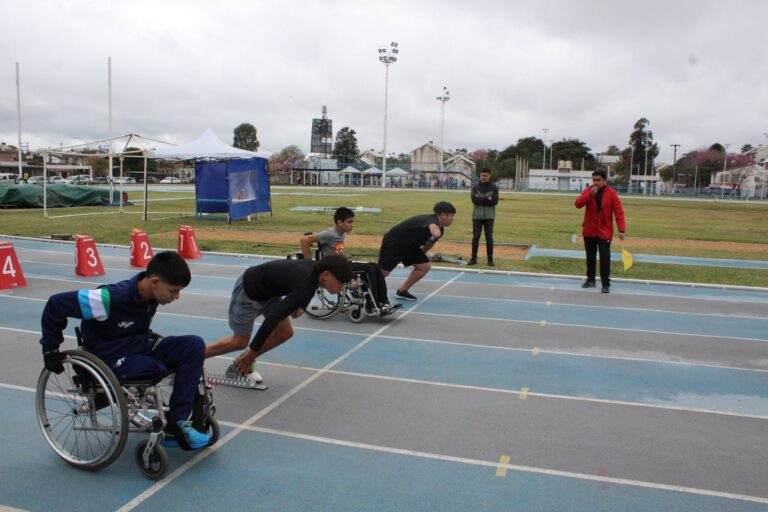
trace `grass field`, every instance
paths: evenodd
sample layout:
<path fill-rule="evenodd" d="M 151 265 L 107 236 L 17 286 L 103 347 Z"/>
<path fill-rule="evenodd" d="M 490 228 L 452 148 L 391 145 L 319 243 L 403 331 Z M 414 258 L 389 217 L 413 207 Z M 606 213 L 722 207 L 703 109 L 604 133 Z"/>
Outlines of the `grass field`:
<path fill-rule="evenodd" d="M 130 229 L 136 227 L 146 229 L 155 247 L 175 247 L 175 234 L 180 224 L 190 224 L 196 229 L 285 231 L 298 233 L 324 229 L 332 225 L 331 215 L 289 211 L 292 206 L 360 206 L 381 208 L 381 214 L 358 214 L 355 230 L 357 234 L 382 235 L 395 223 L 412 215 L 429 212 L 437 200 L 451 201 L 459 209 L 454 223 L 446 232 L 446 240 L 467 240 L 471 239 L 471 205 L 468 192 L 308 188 L 275 188 L 272 197 L 273 215 L 264 214 L 251 222 L 239 221 L 228 224 L 223 221 L 198 219 L 188 215 L 194 212 L 193 191 L 150 192 L 150 221 L 141 221 L 142 204 L 126 207 L 125 214 L 117 214 L 117 208 L 90 207 L 49 210 L 49 219 L 43 220 L 41 210 L 3 210 L 0 214 L 0 233 L 33 237 L 48 237 L 52 234 L 90 233 L 100 243 L 128 245 Z M 768 204 L 728 201 L 694 201 L 623 198 L 627 221 L 626 249 L 636 253 L 739 259 L 768 260 Z M 501 243 L 527 244 L 556 249 L 581 249 L 580 245 L 572 243 L 572 234 L 579 233 L 583 212 L 574 208 L 575 195 L 502 193 L 495 224 L 495 240 Z M 617 264 L 614 268 L 614 277 L 760 286 L 768 286 L 768 271 L 637 263 L 626 275 Z M 582 275 L 584 271 L 583 260 L 538 257 L 527 260 L 497 260 L 497 269 Z M 225 239 L 200 241 L 202 250 L 283 255 L 298 248 Z M 353 249 L 355 255 L 375 257 L 375 249 Z M 130 201 L 141 201 L 143 192 L 130 192 Z"/>

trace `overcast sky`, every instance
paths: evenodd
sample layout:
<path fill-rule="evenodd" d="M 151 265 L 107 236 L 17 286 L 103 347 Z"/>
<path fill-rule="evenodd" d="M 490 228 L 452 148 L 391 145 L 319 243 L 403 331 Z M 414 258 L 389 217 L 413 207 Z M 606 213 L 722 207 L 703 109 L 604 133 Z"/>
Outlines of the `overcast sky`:
<path fill-rule="evenodd" d="M 451 96 L 445 107 L 445 148 L 502 149 L 526 136 L 543 137 L 542 128 L 549 128 L 548 139 L 580 138 L 596 153 L 613 144 L 624 148 L 636 119 L 646 117 L 661 149 L 660 161 L 672 162 L 671 143 L 681 144 L 678 154 L 715 142 L 730 143 L 732 152 L 746 143 L 765 144 L 768 130 L 768 42 L 766 37 L 767 1 L 547 1 L 331 1 L 74 1 L 4 0 L 0 42 L 0 141 L 17 144 L 16 61 L 20 64 L 22 139 L 32 149 L 104 138 L 108 133 L 107 57 L 112 59 L 113 134 L 135 133 L 176 143 L 188 142 L 209 128 L 230 144 L 234 127 L 245 121 L 257 126 L 261 149 L 276 152 L 291 143 L 309 151 L 311 122 L 325 104 L 335 132 L 346 125 L 356 130 L 360 149 L 383 148 L 385 66 L 378 61 L 378 48 L 397 40 L 400 51 L 398 62 L 389 67 L 388 152 L 407 152 L 429 140 L 440 141 L 440 103 L 435 99 L 447 85 Z"/>

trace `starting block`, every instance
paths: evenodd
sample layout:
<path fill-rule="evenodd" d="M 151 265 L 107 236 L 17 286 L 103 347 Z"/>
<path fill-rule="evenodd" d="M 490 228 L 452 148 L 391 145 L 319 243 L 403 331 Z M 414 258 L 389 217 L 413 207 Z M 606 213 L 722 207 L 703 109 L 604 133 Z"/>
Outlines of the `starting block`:
<path fill-rule="evenodd" d="M 442 253 L 436 253 L 434 254 L 428 253 L 428 255 L 433 262 L 444 262 L 456 264 L 462 266 L 467 265 L 467 262 L 463 260 L 462 256 L 458 254 L 453 257 Z"/>
<path fill-rule="evenodd" d="M 26 283 L 21 267 L 19 263 L 12 242 L 0 242 L 0 289 L 16 288 L 25 287 Z"/>
<path fill-rule="evenodd" d="M 251 379 L 248 379 L 244 376 L 233 376 L 225 374 L 207 373 L 207 384 L 213 387 L 220 385 L 245 389 L 249 389 L 263 391 L 268 389 L 268 385 L 261 383 L 257 383 Z"/>

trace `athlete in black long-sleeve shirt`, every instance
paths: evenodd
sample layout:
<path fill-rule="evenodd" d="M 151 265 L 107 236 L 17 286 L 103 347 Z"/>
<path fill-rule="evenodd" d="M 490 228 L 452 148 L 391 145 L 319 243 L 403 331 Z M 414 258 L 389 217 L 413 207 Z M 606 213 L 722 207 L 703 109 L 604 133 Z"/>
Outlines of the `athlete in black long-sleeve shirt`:
<path fill-rule="evenodd" d="M 290 318 L 298 318 L 304 311 L 318 287 L 326 289 L 330 294 L 340 293 L 345 283 L 351 280 L 352 273 L 349 261 L 344 256 L 332 255 L 315 262 L 310 260 L 277 260 L 248 268 L 236 281 L 229 307 L 229 325 L 234 335 L 220 339 L 206 348 L 206 358 L 248 348 L 234 360 L 237 369 L 241 375 L 251 374 L 257 357 L 278 346 L 292 337 L 293 331 Z M 259 315 L 264 315 L 264 320 L 251 341 L 251 334 L 255 320 Z"/>

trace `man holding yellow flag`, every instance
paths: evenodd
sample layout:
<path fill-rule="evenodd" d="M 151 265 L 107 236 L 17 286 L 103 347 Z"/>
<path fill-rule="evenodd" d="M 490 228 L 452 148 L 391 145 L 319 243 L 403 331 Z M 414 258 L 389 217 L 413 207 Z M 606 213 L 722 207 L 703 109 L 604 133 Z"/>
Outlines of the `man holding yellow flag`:
<path fill-rule="evenodd" d="M 576 209 L 586 207 L 582 228 L 587 264 L 587 277 L 581 288 L 588 288 L 595 287 L 596 269 L 596 257 L 599 252 L 602 293 L 610 293 L 610 246 L 613 236 L 613 224 L 614 216 L 619 232 L 619 239 L 624 241 L 625 221 L 623 207 L 618 195 L 607 183 L 607 175 L 605 170 L 598 169 L 592 173 L 593 184 L 582 192 L 575 202 Z"/>

